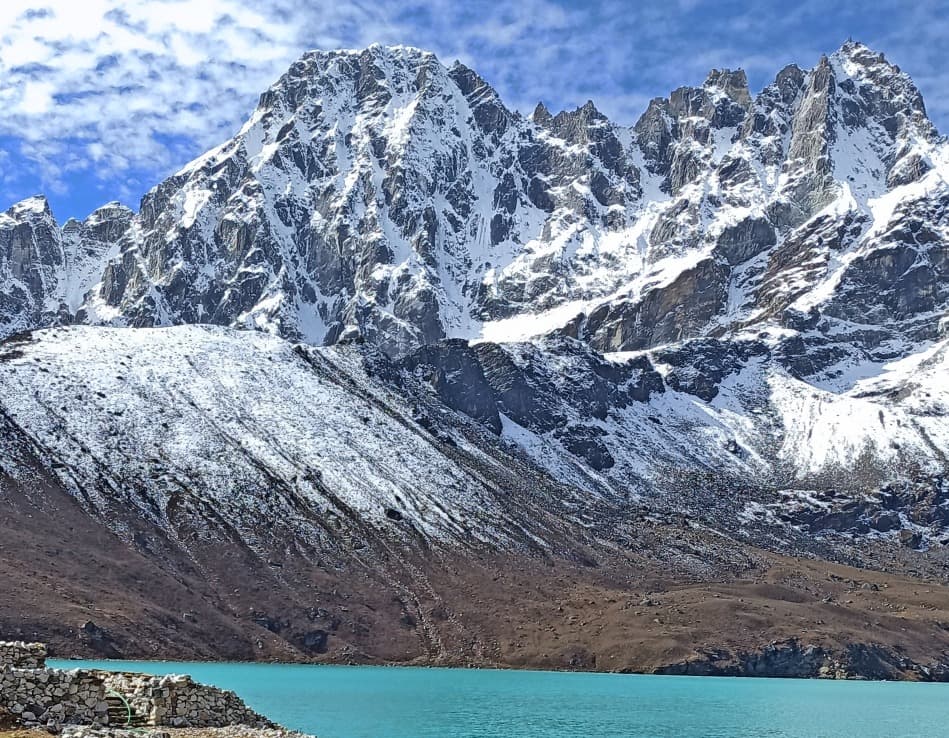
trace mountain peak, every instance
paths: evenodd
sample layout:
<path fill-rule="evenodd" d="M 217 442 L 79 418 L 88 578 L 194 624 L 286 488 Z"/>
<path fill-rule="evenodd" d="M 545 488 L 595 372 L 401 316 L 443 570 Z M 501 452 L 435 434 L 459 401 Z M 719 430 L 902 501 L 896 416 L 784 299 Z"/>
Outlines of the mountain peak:
<path fill-rule="evenodd" d="M 466 96 L 476 93 L 482 99 L 488 97 L 499 99 L 495 90 L 486 82 L 482 76 L 473 69 L 458 60 L 456 60 L 448 70 L 449 75 L 456 83 Z"/>
<path fill-rule="evenodd" d="M 495 135 L 503 134 L 510 123 L 511 117 L 510 111 L 505 107 L 498 94 L 477 72 L 457 60 L 448 71 L 448 75 L 465 97 L 473 112 L 480 129 L 484 132 Z"/>
<path fill-rule="evenodd" d="M 531 116 L 532 121 L 536 124 L 545 127 L 549 125 L 553 118 L 553 117 L 546 105 L 542 102 L 538 102 Z"/>
<path fill-rule="evenodd" d="M 104 220 L 118 218 L 130 218 L 135 214 L 132 210 L 119 201 L 112 201 L 93 211 L 86 219 L 86 224 L 93 224 Z"/>
<path fill-rule="evenodd" d="M 387 45 L 376 42 L 362 48 L 316 49 L 306 50 L 297 62 L 312 59 L 329 59 L 341 57 L 352 57 L 356 58 L 368 55 L 376 57 L 427 58 L 436 58 L 434 52 L 410 45 Z"/>
<path fill-rule="evenodd" d="M 574 122 L 587 125 L 595 121 L 606 121 L 607 119 L 598 109 L 592 100 L 588 100 L 582 105 L 577 107 L 573 110 L 562 110 L 554 117 L 554 121 L 559 125 L 568 124 Z"/>
<path fill-rule="evenodd" d="M 743 69 L 713 69 L 706 78 L 702 87 L 714 97 L 723 96 L 746 109 L 751 105 L 751 93 L 748 87 L 748 76 Z"/>
<path fill-rule="evenodd" d="M 848 40 L 828 58 L 824 57 L 823 63 L 832 68 L 838 84 L 849 79 L 858 89 L 865 88 L 861 95 L 887 127 L 902 129 L 901 138 L 910 135 L 926 140 L 934 140 L 939 136 L 927 115 L 923 98 L 911 77 L 890 61 L 883 54 L 858 41 Z"/>
<path fill-rule="evenodd" d="M 375 42 L 366 47 L 365 51 L 380 55 L 389 56 L 428 57 L 435 58 L 436 56 L 432 51 L 411 45 L 399 44 L 383 44 L 379 42 Z"/>
<path fill-rule="evenodd" d="M 359 77 L 369 81 L 381 81 L 382 77 L 387 77 L 396 69 L 406 69 L 414 72 L 421 68 L 440 63 L 434 53 L 416 47 L 396 45 L 388 46 L 376 43 L 362 49 L 309 50 L 303 53 L 262 97 L 262 103 L 267 102 L 276 89 L 304 84 L 328 83 L 330 77 Z"/>
<path fill-rule="evenodd" d="M 872 55 L 879 58 L 879 60 L 884 61 L 884 54 L 874 50 L 867 45 L 859 41 L 851 39 L 847 39 L 838 49 L 834 54 L 850 57 Z"/>
<path fill-rule="evenodd" d="M 722 94 L 734 102 L 746 107 L 751 103 L 751 97 L 746 72 L 740 68 L 736 70 L 722 69 L 714 69 L 710 71 L 702 87 L 713 94 L 717 93 Z"/>
<path fill-rule="evenodd" d="M 52 216 L 50 205 L 47 199 L 44 195 L 40 194 L 25 199 L 15 204 L 8 209 L 7 213 L 14 217 L 24 217 L 32 214 Z"/>
<path fill-rule="evenodd" d="M 859 81 L 864 81 L 882 85 L 887 85 L 899 78 L 899 83 L 913 85 L 911 78 L 902 71 L 900 67 L 888 61 L 883 53 L 874 50 L 859 41 L 848 40 L 836 51 L 830 55 L 827 63 L 833 66 L 838 77 L 844 75 Z"/>

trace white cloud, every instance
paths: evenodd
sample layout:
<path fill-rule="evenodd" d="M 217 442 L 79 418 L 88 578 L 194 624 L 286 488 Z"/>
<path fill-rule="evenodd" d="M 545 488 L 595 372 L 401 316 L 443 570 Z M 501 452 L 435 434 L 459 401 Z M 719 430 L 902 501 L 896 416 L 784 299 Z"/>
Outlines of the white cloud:
<path fill-rule="evenodd" d="M 47 113 L 53 104 L 52 96 L 54 91 L 54 87 L 51 83 L 31 81 L 25 84 L 23 88 L 23 92 L 17 106 L 20 111 L 28 115 L 41 115 Z"/>
<path fill-rule="evenodd" d="M 23 0 L 5 0 L 0 9 L 0 102 L 4 105 L 0 135 L 20 142 L 19 153 L 42 177 L 42 186 L 61 191 L 69 173 L 94 168 L 101 179 L 121 176 L 129 169 L 154 171 L 156 179 L 231 133 L 251 110 L 257 95 L 302 51 L 291 20 L 265 15 L 236 0 L 82 0 L 49 0 L 41 5 Z M 168 146 L 167 136 L 182 142 L 177 146 Z"/>

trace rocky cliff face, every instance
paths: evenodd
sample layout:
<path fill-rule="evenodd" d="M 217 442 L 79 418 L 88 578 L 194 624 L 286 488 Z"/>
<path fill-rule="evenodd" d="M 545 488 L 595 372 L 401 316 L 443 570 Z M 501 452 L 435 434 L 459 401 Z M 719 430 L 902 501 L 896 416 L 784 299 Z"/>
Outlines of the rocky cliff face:
<path fill-rule="evenodd" d="M 44 198 L 32 198 L 11 207 L 0 220 L 0 274 L 3 280 L 3 288 L 0 294 L 3 330 L 5 335 L 50 323 L 64 317 L 55 301 L 60 275 L 66 271 L 66 255 L 63 248 L 61 233 Z"/>
<path fill-rule="evenodd" d="M 34 197 L 13 206 L 0 217 L 0 335 L 6 336 L 24 330 L 74 322 L 79 315 L 86 295 L 100 281 L 104 264 L 117 243 L 130 226 L 133 216 L 132 211 L 114 202 L 97 210 L 84 221 L 69 220 L 61 229 L 57 224 L 44 197 Z"/>
<path fill-rule="evenodd" d="M 259 107 L 237 137 L 150 192 L 143 202 L 136 226 L 121 243 L 119 257 L 109 262 L 85 315 L 93 321 L 120 319 L 134 325 L 210 322 L 261 328 L 313 343 L 333 343 L 342 337 L 363 336 L 394 354 L 451 335 L 472 335 L 484 317 L 517 313 L 544 301 L 556 303 L 564 281 L 557 264 L 528 246 L 533 241 L 553 242 L 576 230 L 574 218 L 609 229 L 611 208 L 625 210 L 639 198 L 638 175 L 612 125 L 591 106 L 550 120 L 550 131 L 509 111 L 477 73 L 458 64 L 446 69 L 433 55 L 413 49 L 372 47 L 362 52 L 308 53 L 262 96 Z"/>
<path fill-rule="evenodd" d="M 654 101 L 631 129 L 609 121 L 592 103 L 554 115 L 540 104 L 529 120 L 509 110 L 478 73 L 459 64 L 446 68 L 431 54 L 410 48 L 374 46 L 359 52 L 306 53 L 267 93 L 238 135 L 149 192 L 136 216 L 112 205 L 94 215 L 88 236 L 73 222 L 65 239 L 40 201 L 29 201 L 8 214 L 10 232 L 35 233 L 32 257 L 11 235 L 4 275 L 24 281 L 17 307 L 31 294 L 30 308 L 5 307 L 6 325 L 31 309 L 40 325 L 60 306 L 35 306 L 66 264 L 62 243 L 99 262 L 82 272 L 62 310 L 63 318 L 140 326 L 203 322 L 262 329 L 316 345 L 359 336 L 397 357 L 442 338 L 524 339 L 560 329 L 572 331 L 600 351 L 637 350 L 753 325 L 785 325 L 813 308 L 837 321 L 870 312 L 913 323 L 913 331 L 931 338 L 939 331 L 933 315 L 945 303 L 940 288 L 948 150 L 927 118 L 921 97 L 909 77 L 861 44 L 849 42 L 807 72 L 791 65 L 754 98 L 742 71 L 714 70 L 700 88 L 685 87 Z M 890 296 L 875 289 L 900 280 Z"/>

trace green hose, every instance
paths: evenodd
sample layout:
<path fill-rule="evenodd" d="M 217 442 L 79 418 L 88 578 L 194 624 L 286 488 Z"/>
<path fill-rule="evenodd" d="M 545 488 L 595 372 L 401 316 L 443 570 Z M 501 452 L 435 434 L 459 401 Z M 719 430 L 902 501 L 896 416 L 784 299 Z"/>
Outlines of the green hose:
<path fill-rule="evenodd" d="M 132 719 L 132 709 L 127 699 L 120 693 L 112 689 L 108 689 L 105 694 L 114 696 L 120 699 L 125 707 L 127 715 L 127 719 L 124 727 L 128 728 L 131 727 Z"/>

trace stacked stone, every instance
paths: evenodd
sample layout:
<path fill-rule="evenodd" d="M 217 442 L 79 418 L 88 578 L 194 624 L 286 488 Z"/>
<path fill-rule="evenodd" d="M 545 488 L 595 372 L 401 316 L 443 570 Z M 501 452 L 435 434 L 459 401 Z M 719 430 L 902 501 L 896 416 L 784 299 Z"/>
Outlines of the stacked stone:
<path fill-rule="evenodd" d="M 107 673 L 105 677 L 106 689 L 120 693 L 125 697 L 134 713 L 143 716 L 148 726 L 193 727 L 198 728 L 243 725 L 262 728 L 272 727 L 272 723 L 252 710 L 234 693 L 194 682 L 189 676 L 173 675 L 159 677 L 139 674 Z"/>
<path fill-rule="evenodd" d="M 131 708 L 133 715 L 150 727 L 218 728 L 232 726 L 244 726 L 254 728 L 275 728 L 274 724 L 250 709 L 235 693 L 196 683 L 187 675 L 156 676 L 77 669 L 67 670 L 45 668 L 46 648 L 42 644 L 0 643 L 0 719 L 31 726 L 41 725 L 56 731 L 67 725 L 78 725 L 101 729 L 109 724 L 109 699 L 116 694 L 121 695 Z"/>
<path fill-rule="evenodd" d="M 0 669 L 7 667 L 21 669 L 39 669 L 44 668 L 47 655 L 46 645 L 39 643 L 11 642 L 0 642 Z"/>
<path fill-rule="evenodd" d="M 108 706 L 105 701 L 103 679 L 95 673 L 87 670 L 21 669 L 5 667 L 0 670 L 0 714 L 4 714 L 15 722 L 27 725 L 41 725 L 56 729 L 66 723 L 94 725 L 103 725 L 108 723 Z"/>

